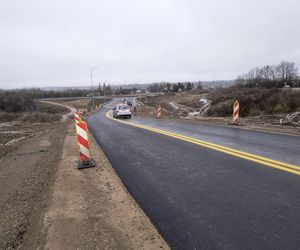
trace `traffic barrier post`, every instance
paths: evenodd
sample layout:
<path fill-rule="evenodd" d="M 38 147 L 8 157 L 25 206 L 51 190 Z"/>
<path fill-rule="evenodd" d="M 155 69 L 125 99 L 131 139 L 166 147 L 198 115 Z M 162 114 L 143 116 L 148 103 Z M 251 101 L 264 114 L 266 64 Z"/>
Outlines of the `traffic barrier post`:
<path fill-rule="evenodd" d="M 95 167 L 95 163 L 90 154 L 90 146 L 88 134 L 88 130 L 87 123 L 83 121 L 80 121 L 76 123 L 76 127 L 77 141 L 79 147 L 80 161 L 78 161 L 78 165 L 77 168 L 80 169 L 84 168 Z"/>
<path fill-rule="evenodd" d="M 237 125 L 238 125 L 239 113 L 239 104 L 238 100 L 235 100 L 233 106 L 233 119 L 232 124 Z"/>
<path fill-rule="evenodd" d="M 74 116 L 76 124 L 79 122 L 80 122 L 84 119 L 82 119 L 82 115 L 78 112 L 74 112 Z"/>
<path fill-rule="evenodd" d="M 157 105 L 156 110 L 156 118 L 161 118 L 161 106 L 159 105 Z"/>

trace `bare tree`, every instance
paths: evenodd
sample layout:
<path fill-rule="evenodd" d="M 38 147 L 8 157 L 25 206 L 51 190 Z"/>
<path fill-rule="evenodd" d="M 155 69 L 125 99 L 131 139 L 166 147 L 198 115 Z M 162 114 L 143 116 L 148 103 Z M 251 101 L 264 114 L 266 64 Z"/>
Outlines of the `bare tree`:
<path fill-rule="evenodd" d="M 260 69 L 258 68 L 257 68 L 250 70 L 245 76 L 247 81 L 247 85 L 250 87 L 256 87 L 256 86 L 259 81 L 261 77 L 260 74 Z"/>
<path fill-rule="evenodd" d="M 298 74 L 298 70 L 294 62 L 288 62 L 284 61 L 277 65 L 267 65 L 261 68 L 257 68 L 253 69 L 247 73 L 239 76 L 235 81 L 237 85 L 242 85 L 250 87 L 268 87 L 266 88 L 275 87 L 283 87 L 285 83 L 293 87 L 298 85 L 299 81 Z"/>
<path fill-rule="evenodd" d="M 274 66 L 266 65 L 261 68 L 259 73 L 261 78 L 262 78 L 262 80 L 268 81 L 272 81 L 276 80 L 276 66 L 272 65 Z"/>
<path fill-rule="evenodd" d="M 298 70 L 294 63 L 292 62 L 282 61 L 277 67 L 277 77 L 279 81 L 283 84 L 286 83 L 290 85 L 293 85 L 294 82 L 297 78 L 297 72 Z"/>
<path fill-rule="evenodd" d="M 99 95 L 102 96 L 103 95 L 101 85 L 101 83 L 99 83 L 99 88 L 98 86 L 99 91 Z"/>

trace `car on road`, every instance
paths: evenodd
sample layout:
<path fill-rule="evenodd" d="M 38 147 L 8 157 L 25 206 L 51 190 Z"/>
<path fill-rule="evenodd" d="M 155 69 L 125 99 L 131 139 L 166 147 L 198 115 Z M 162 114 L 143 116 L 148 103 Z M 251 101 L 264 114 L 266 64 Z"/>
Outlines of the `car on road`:
<path fill-rule="evenodd" d="M 124 104 L 120 104 L 113 108 L 113 117 L 116 118 L 122 117 L 127 118 L 131 118 L 131 114 L 130 107 L 128 105 Z"/>
<path fill-rule="evenodd" d="M 128 102 L 126 102 L 129 107 L 132 107 L 132 101 L 128 100 L 126 101 Z"/>

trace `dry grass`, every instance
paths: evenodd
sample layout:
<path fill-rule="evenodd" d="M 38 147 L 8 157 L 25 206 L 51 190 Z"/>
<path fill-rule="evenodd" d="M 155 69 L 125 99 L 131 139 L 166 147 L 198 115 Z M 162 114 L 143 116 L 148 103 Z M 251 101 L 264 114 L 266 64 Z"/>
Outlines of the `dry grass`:
<path fill-rule="evenodd" d="M 8 112 L 0 111 L 0 122 L 8 122 L 16 120 L 20 115 L 20 113 L 10 112 Z"/>
<path fill-rule="evenodd" d="M 24 113 L 20 116 L 18 120 L 24 122 L 35 123 L 52 122 L 57 122 L 61 119 L 61 115 L 59 114 L 42 113 L 38 112 L 32 112 L 30 113 Z"/>
<path fill-rule="evenodd" d="M 5 122 L 18 121 L 32 123 L 53 122 L 58 122 L 63 114 L 70 112 L 66 108 L 49 104 L 36 102 L 35 104 L 36 108 L 36 111 L 32 112 L 10 112 L 0 111 L 0 122 Z"/>
<path fill-rule="evenodd" d="M 217 89 L 213 91 L 208 95 L 208 99 L 211 100 L 211 106 L 207 114 L 209 116 L 232 116 L 232 106 L 235 99 L 239 100 L 240 106 L 240 116 L 244 117 L 264 115 L 270 115 L 283 114 L 287 113 L 292 112 L 300 108 L 300 92 L 290 90 L 276 89 L 248 88 L 229 88 L 225 89 Z"/>
<path fill-rule="evenodd" d="M 36 111 L 42 113 L 57 114 L 61 114 L 68 113 L 69 111 L 69 110 L 61 106 L 55 105 L 53 105 L 45 103 L 36 102 L 35 104 L 36 108 Z"/>
<path fill-rule="evenodd" d="M 80 99 L 64 100 L 63 103 L 65 104 L 73 107 L 79 109 L 86 109 L 90 110 L 92 106 L 92 99 L 90 98 L 82 98 L 84 99 Z M 94 100 L 94 104 L 96 105 L 100 105 L 111 100 L 112 98 L 101 99 L 95 98 Z"/>

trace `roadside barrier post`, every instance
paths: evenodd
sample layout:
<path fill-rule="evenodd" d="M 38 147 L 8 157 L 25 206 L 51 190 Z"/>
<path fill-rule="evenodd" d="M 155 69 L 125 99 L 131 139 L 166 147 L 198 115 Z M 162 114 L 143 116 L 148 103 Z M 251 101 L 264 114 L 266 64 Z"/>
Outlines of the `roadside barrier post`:
<path fill-rule="evenodd" d="M 235 100 L 233 106 L 233 119 L 232 124 L 237 125 L 238 125 L 239 113 L 239 104 L 238 100 Z"/>
<path fill-rule="evenodd" d="M 156 110 L 156 118 L 160 118 L 161 116 L 161 106 L 159 105 L 157 105 Z"/>
<path fill-rule="evenodd" d="M 79 122 L 83 120 L 82 118 L 82 114 L 81 116 L 80 112 L 74 112 L 75 123 L 77 124 Z"/>
<path fill-rule="evenodd" d="M 78 146 L 79 146 L 80 161 L 78 161 L 78 165 L 77 168 L 80 169 L 92 167 L 95 167 L 95 163 L 93 159 L 91 158 L 90 153 L 90 145 L 89 141 L 88 132 L 87 123 L 83 121 L 78 121 L 80 122 L 76 122 L 76 130 Z"/>

